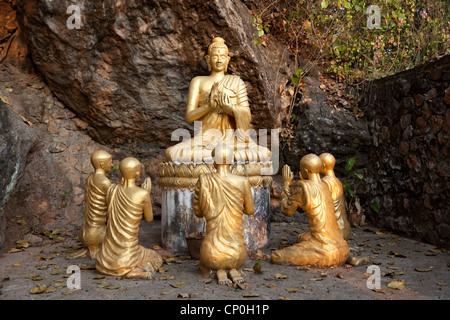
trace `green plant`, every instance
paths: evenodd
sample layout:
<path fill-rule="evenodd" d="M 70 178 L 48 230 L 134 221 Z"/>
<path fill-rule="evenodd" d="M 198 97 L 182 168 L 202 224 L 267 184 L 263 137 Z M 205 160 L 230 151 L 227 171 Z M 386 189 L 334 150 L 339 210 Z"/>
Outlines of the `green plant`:
<path fill-rule="evenodd" d="M 358 0 L 307 0 L 287 1 L 275 0 L 268 3 L 259 2 L 260 10 L 254 19 L 260 36 L 264 34 L 264 26 L 271 25 L 270 32 L 294 54 L 299 53 L 306 57 L 314 57 L 315 62 L 329 75 L 351 84 L 386 76 L 415 66 L 429 59 L 433 56 L 449 53 L 450 43 L 450 32 L 449 7 L 446 0 L 406 0 L 402 1 L 388 0 L 374 0 L 370 1 Z M 379 8 L 380 24 L 379 28 L 368 28 L 368 21 L 371 17 L 367 10 L 371 4 Z"/>
<path fill-rule="evenodd" d="M 257 38 L 253 40 L 252 41 L 253 44 L 260 44 L 262 43 L 262 39 L 261 38 L 264 34 L 268 34 L 269 33 L 269 29 L 267 25 L 263 25 L 261 22 L 261 19 L 257 16 L 253 18 L 253 26 L 255 26 L 258 32 L 258 38 Z"/>
<path fill-rule="evenodd" d="M 371 204 L 371 208 L 377 213 L 379 213 L 381 208 L 381 206 L 379 202 L 372 202 Z"/>

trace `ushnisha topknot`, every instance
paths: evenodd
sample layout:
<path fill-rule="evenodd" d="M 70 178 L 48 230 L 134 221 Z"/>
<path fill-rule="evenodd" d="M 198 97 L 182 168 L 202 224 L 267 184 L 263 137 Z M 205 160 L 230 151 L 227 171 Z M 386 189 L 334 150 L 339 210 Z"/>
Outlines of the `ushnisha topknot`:
<path fill-rule="evenodd" d="M 210 55 L 212 50 L 212 49 L 217 48 L 221 48 L 225 49 L 227 54 L 228 54 L 228 48 L 226 44 L 224 39 L 220 37 L 215 37 L 212 41 L 212 42 L 208 49 L 208 55 Z"/>

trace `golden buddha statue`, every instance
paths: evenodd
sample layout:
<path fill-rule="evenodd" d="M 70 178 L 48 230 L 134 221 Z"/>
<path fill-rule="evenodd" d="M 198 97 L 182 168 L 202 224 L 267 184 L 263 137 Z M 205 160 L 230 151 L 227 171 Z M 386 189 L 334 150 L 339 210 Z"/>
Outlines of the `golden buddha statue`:
<path fill-rule="evenodd" d="M 241 274 L 241 269 L 247 258 L 247 250 L 242 228 L 243 214 L 251 215 L 254 211 L 254 207 L 250 183 L 247 178 L 230 173 L 229 156 L 233 151 L 225 148 L 216 148 L 214 154 L 216 172 L 200 175 L 195 189 L 193 206 L 195 215 L 200 218 L 204 217 L 206 221 L 206 233 L 200 249 L 200 272 L 207 277 L 213 270 L 217 270 L 217 277 L 219 284 L 229 284 L 245 282 Z"/>
<path fill-rule="evenodd" d="M 91 155 L 91 162 L 94 168 L 94 172 L 89 175 L 86 182 L 85 203 L 85 208 L 83 216 L 83 223 L 78 233 L 78 237 L 84 248 L 74 252 L 69 255 L 70 259 L 80 258 L 89 256 L 91 259 L 95 259 L 97 253 L 104 239 L 106 232 L 106 218 L 107 214 L 106 193 L 112 182 L 107 178 L 105 173 L 110 171 L 112 167 L 112 155 L 107 152 L 102 150 L 98 150 Z"/>
<path fill-rule="evenodd" d="M 289 247 L 274 251 L 271 256 L 271 261 L 275 263 L 290 263 L 294 265 L 310 265 L 316 267 L 325 267 L 344 264 L 349 256 L 349 248 L 347 243 L 342 236 L 335 217 L 335 211 L 331 192 L 326 184 L 320 179 L 320 172 L 322 168 L 322 161 L 317 155 L 309 154 L 300 159 L 300 176 L 301 180 L 294 185 L 294 176 L 287 164 L 282 168 L 283 184 L 281 199 L 281 211 L 287 216 L 291 216 L 299 207 L 306 212 L 310 228 L 309 236 L 301 241 Z"/>
<path fill-rule="evenodd" d="M 189 140 L 180 142 L 166 150 L 166 161 L 184 163 L 190 162 L 199 163 L 203 162 L 212 163 L 211 151 L 219 144 L 223 143 L 234 147 L 234 161 L 265 162 L 270 160 L 271 154 L 270 149 L 258 145 L 249 136 L 251 121 L 251 112 L 249 106 L 246 85 L 239 76 L 226 75 L 227 70 L 230 59 L 224 38 L 215 37 L 208 49 L 208 53 L 205 57 L 210 72 L 209 76 L 197 76 L 190 81 L 186 111 L 186 122 L 201 121 L 201 132 Z"/>
<path fill-rule="evenodd" d="M 119 165 L 119 168 L 122 179 L 121 184 L 112 184 L 109 188 L 106 195 L 106 200 L 108 208 L 106 235 L 103 243 L 96 257 L 96 268 L 99 272 L 110 275 L 119 276 L 145 278 L 150 279 L 152 277 L 151 273 L 157 271 L 163 263 L 162 257 L 158 253 L 153 250 L 145 248 L 138 244 L 138 236 L 139 226 L 143 216 L 147 222 L 153 221 L 153 213 L 150 199 L 151 183 L 150 178 L 146 179 L 143 185 L 145 188 L 136 186 L 136 181 L 140 178 L 141 164 L 136 158 L 129 157 L 122 160 Z"/>
<path fill-rule="evenodd" d="M 347 218 L 346 207 L 345 203 L 344 192 L 342 184 L 339 180 L 335 175 L 334 170 L 335 163 L 336 161 L 333 155 L 329 153 L 323 153 L 319 156 L 322 161 L 322 168 L 321 172 L 324 176 L 322 179 L 328 186 L 332 194 L 332 198 L 334 202 L 335 213 L 337 222 L 341 233 L 345 240 L 348 240 L 351 230 L 349 222 Z"/>

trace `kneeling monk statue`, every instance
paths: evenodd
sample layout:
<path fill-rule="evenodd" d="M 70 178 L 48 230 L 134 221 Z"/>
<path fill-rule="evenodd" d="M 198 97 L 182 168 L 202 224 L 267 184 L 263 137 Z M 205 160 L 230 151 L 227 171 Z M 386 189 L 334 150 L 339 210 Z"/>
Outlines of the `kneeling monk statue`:
<path fill-rule="evenodd" d="M 129 157 L 122 160 L 119 165 L 119 169 L 122 177 L 121 183 L 111 185 L 107 192 L 106 198 L 108 209 L 106 236 L 101 248 L 98 253 L 96 259 L 96 268 L 99 272 L 110 275 L 119 276 L 145 278 L 151 278 L 151 272 L 157 271 L 163 263 L 162 257 L 158 253 L 153 250 L 145 248 L 138 244 L 138 233 L 140 223 L 143 215 L 147 222 L 153 221 L 153 213 L 150 198 L 151 181 L 148 177 L 143 184 L 145 188 L 139 187 L 134 183 L 140 178 L 141 163 L 135 158 Z"/>
<path fill-rule="evenodd" d="M 254 211 L 254 207 L 251 188 L 248 178 L 230 173 L 230 164 L 233 150 L 222 148 L 216 148 L 214 154 L 214 162 L 217 172 L 201 174 L 197 183 L 194 195 L 194 213 L 197 217 L 206 219 L 206 234 L 200 249 L 200 261 L 199 266 L 203 276 L 208 276 L 213 270 L 217 270 L 217 276 L 219 284 L 231 284 L 244 282 L 240 271 L 247 258 L 247 250 L 242 228 L 243 214 L 251 215 Z M 227 278 L 228 269 L 231 280 Z"/>
<path fill-rule="evenodd" d="M 271 256 L 272 263 L 290 263 L 294 265 L 310 265 L 316 267 L 326 267 L 336 265 L 343 265 L 349 256 L 349 248 L 340 231 L 335 215 L 335 210 L 331 192 L 328 187 L 320 178 L 320 172 L 322 168 L 322 161 L 317 155 L 309 154 L 300 159 L 300 176 L 301 180 L 293 187 L 293 174 L 287 165 L 284 166 L 282 171 L 283 179 L 283 186 L 281 202 L 281 209 L 284 215 L 290 216 L 299 208 L 303 209 L 306 213 L 310 227 L 310 237 L 289 247 L 274 251 Z"/>
<path fill-rule="evenodd" d="M 78 237 L 83 246 L 83 248 L 70 254 L 69 259 L 88 257 L 95 259 L 97 253 L 100 248 L 106 233 L 106 218 L 107 214 L 106 197 L 106 193 L 112 182 L 107 178 L 106 173 L 111 171 L 112 167 L 112 155 L 103 150 L 98 150 L 91 155 L 91 163 L 94 168 L 94 172 L 89 175 L 86 182 L 85 203 L 85 208 L 83 216 L 83 223 L 78 233 Z"/>

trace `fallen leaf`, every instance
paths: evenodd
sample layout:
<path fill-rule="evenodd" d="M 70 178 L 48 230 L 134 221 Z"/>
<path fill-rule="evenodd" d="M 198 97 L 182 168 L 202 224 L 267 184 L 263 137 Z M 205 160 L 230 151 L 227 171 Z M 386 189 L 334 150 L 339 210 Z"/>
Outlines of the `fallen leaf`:
<path fill-rule="evenodd" d="M 310 268 L 306 266 L 299 266 L 295 268 L 298 270 L 310 270 Z"/>
<path fill-rule="evenodd" d="M 373 289 L 371 290 L 377 293 L 383 293 L 384 294 L 385 293 L 385 289 Z"/>
<path fill-rule="evenodd" d="M 63 295 L 70 295 L 75 291 L 71 290 L 66 290 L 68 291 L 63 292 Z"/>
<path fill-rule="evenodd" d="M 49 290 L 46 287 L 40 284 L 38 284 L 38 286 L 33 288 L 30 290 L 30 294 L 39 294 L 47 292 Z"/>
<path fill-rule="evenodd" d="M 278 300 L 292 300 L 292 299 L 287 297 L 281 296 L 280 297 L 279 295 Z"/>
<path fill-rule="evenodd" d="M 427 272 L 432 271 L 432 268 L 415 268 L 415 271 L 420 272 Z"/>
<path fill-rule="evenodd" d="M 304 284 L 303 286 L 302 284 L 302 288 L 306 290 L 312 290 L 312 287 L 308 285 Z"/>
<path fill-rule="evenodd" d="M 396 280 L 393 281 L 388 284 L 388 288 L 399 290 L 403 290 L 404 288 L 404 281 Z"/>
<path fill-rule="evenodd" d="M 198 281 L 206 284 L 211 283 L 213 279 L 211 278 L 206 278 L 202 279 L 198 280 Z"/>
<path fill-rule="evenodd" d="M 187 283 L 183 281 L 183 282 L 172 283 L 171 286 L 175 288 L 183 288 L 186 284 Z"/>
<path fill-rule="evenodd" d="M 338 273 L 336 276 L 337 278 L 342 279 L 344 278 L 342 274 Z"/>
<path fill-rule="evenodd" d="M 321 277 L 327 277 L 328 276 L 327 272 L 322 272 L 321 275 Z"/>
<path fill-rule="evenodd" d="M 32 122 L 28 120 L 20 113 L 18 114 L 21 119 L 28 125 L 31 127 L 33 124 Z"/>
<path fill-rule="evenodd" d="M 20 248 L 10 248 L 12 249 L 8 250 L 8 253 L 15 253 L 24 251 L 24 249 L 22 248 L 18 249 Z"/>
<path fill-rule="evenodd" d="M 189 298 L 189 294 L 187 293 L 179 293 L 177 296 L 177 298 Z"/>
<path fill-rule="evenodd" d="M 241 295 L 243 296 L 241 297 L 247 297 L 245 298 L 250 297 L 259 297 L 260 295 L 256 293 L 245 293 Z"/>
<path fill-rule="evenodd" d="M 407 257 L 401 254 L 391 251 L 390 250 L 389 255 L 394 255 L 396 257 L 403 258 L 407 258 Z"/>
<path fill-rule="evenodd" d="M 440 286 L 447 286 L 447 283 L 444 281 L 440 281 L 436 283 Z"/>
<path fill-rule="evenodd" d="M 16 267 L 20 267 L 22 265 L 18 263 L 16 263 L 12 266 Z"/>
<path fill-rule="evenodd" d="M 270 284 L 265 284 L 265 286 L 269 288 L 273 288 L 277 286 L 277 284 L 273 283 L 268 283 Z"/>
<path fill-rule="evenodd" d="M 287 291 L 290 293 L 294 293 L 299 291 L 299 289 L 297 288 L 286 288 L 286 292 Z"/>
<path fill-rule="evenodd" d="M 79 264 L 80 269 L 85 270 L 94 270 L 96 269 L 95 264 L 92 264 L 83 263 Z"/>
<path fill-rule="evenodd" d="M 63 270 L 52 270 L 51 275 L 57 275 L 65 273 Z"/>
<path fill-rule="evenodd" d="M 158 279 L 163 280 L 170 280 L 174 279 L 174 276 L 162 276 Z"/>
<path fill-rule="evenodd" d="M 275 276 L 276 279 L 287 279 L 287 276 L 279 273 L 278 272 Z"/>
<path fill-rule="evenodd" d="M 54 286 L 56 288 L 61 288 L 66 287 L 66 283 L 55 283 Z"/>
<path fill-rule="evenodd" d="M 8 98 L 3 96 L 0 96 L 0 100 L 2 100 L 5 104 L 10 105 L 10 102 Z"/>
<path fill-rule="evenodd" d="M 314 278 L 308 279 L 311 281 L 320 281 L 325 279 L 322 277 L 320 278 Z"/>
<path fill-rule="evenodd" d="M 94 280 L 98 280 L 103 279 L 106 277 L 102 275 L 97 275 L 93 277 Z"/>
<path fill-rule="evenodd" d="M 236 289 L 245 290 L 249 290 L 250 288 L 250 284 L 245 282 L 235 282 L 233 286 Z"/>

